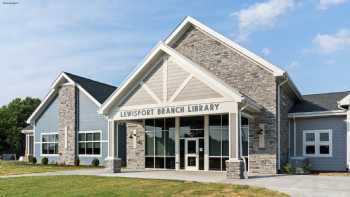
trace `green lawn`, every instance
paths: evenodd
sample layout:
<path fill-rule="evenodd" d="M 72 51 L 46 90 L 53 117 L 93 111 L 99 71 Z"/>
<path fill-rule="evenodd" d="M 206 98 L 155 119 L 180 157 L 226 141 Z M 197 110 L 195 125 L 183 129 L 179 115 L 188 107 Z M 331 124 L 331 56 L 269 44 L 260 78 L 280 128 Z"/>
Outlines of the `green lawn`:
<path fill-rule="evenodd" d="M 32 173 L 49 172 L 67 170 L 73 170 L 85 168 L 89 168 L 88 167 L 76 166 L 68 166 L 48 165 L 41 165 L 37 164 L 35 165 L 22 162 L 10 161 L 6 161 L 0 160 L 0 176 L 8 175 L 25 174 Z"/>
<path fill-rule="evenodd" d="M 246 186 L 241 186 L 226 184 L 207 184 L 194 182 L 174 181 L 126 178 L 105 177 L 87 176 L 52 176 L 50 177 L 30 177 L 10 178 L 0 179 L 0 196 L 32 196 L 41 197 L 58 196 L 62 197 L 69 196 L 153 196 L 151 197 L 160 196 L 265 196 L 272 197 L 287 196 L 287 195 L 269 190 L 265 189 Z"/>

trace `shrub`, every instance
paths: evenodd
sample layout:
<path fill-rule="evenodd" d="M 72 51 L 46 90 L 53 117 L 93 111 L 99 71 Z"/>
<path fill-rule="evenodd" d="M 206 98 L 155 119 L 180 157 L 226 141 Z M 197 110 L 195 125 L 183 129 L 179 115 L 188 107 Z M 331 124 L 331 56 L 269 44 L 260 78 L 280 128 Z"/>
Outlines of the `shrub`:
<path fill-rule="evenodd" d="M 43 157 L 41 160 L 41 164 L 46 165 L 48 165 L 48 158 L 47 157 Z"/>
<path fill-rule="evenodd" d="M 284 173 L 288 174 L 292 174 L 293 172 L 293 168 L 291 164 L 289 163 L 285 164 L 282 168 Z"/>
<path fill-rule="evenodd" d="M 29 161 L 30 163 L 35 164 L 37 163 L 37 161 L 36 157 L 31 157 Z"/>
<path fill-rule="evenodd" d="M 76 158 L 74 162 L 75 167 L 76 166 L 79 166 L 80 164 L 80 159 L 78 158 Z"/>
<path fill-rule="evenodd" d="M 302 168 L 305 174 L 306 173 L 307 174 L 311 172 L 311 166 L 307 164 L 305 164 Z"/>
<path fill-rule="evenodd" d="M 95 159 L 92 160 L 91 164 L 94 168 L 95 167 L 99 166 L 99 160 L 95 158 Z"/>

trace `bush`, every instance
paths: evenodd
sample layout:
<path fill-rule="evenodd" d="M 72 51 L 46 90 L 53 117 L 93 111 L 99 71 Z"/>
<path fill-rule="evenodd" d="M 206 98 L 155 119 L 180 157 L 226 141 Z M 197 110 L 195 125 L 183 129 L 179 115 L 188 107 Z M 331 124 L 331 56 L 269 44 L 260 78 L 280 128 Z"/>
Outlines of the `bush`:
<path fill-rule="evenodd" d="M 37 161 L 36 157 L 31 157 L 33 158 L 30 158 L 29 162 L 33 164 L 36 164 L 37 162 Z"/>
<path fill-rule="evenodd" d="M 44 165 L 48 165 L 48 158 L 47 157 L 43 157 L 41 160 L 41 164 Z"/>
<path fill-rule="evenodd" d="M 95 159 L 92 160 L 91 164 L 94 168 L 95 167 L 99 166 L 99 160 L 95 158 Z"/>
<path fill-rule="evenodd" d="M 302 168 L 305 174 L 309 174 L 311 171 L 311 166 L 307 164 L 305 164 Z"/>
<path fill-rule="evenodd" d="M 76 158 L 74 162 L 75 167 L 76 166 L 79 166 L 80 164 L 80 159 L 78 158 Z"/>
<path fill-rule="evenodd" d="M 289 163 L 285 164 L 282 168 L 284 173 L 287 174 L 293 174 L 293 168 L 291 164 Z"/>

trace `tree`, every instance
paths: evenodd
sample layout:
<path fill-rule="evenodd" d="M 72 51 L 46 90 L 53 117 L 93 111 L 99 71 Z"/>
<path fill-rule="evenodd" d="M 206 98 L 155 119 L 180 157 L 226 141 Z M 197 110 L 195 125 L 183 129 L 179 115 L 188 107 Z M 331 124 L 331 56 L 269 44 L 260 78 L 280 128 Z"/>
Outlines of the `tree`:
<path fill-rule="evenodd" d="M 17 98 L 12 101 L 7 105 L 1 107 L 0 110 L 0 154 L 7 153 L 14 153 L 21 156 L 24 152 L 24 147 L 25 143 L 23 134 L 21 134 L 21 130 L 28 125 L 27 124 L 26 121 L 40 103 L 40 99 L 27 97 L 25 99 Z"/>

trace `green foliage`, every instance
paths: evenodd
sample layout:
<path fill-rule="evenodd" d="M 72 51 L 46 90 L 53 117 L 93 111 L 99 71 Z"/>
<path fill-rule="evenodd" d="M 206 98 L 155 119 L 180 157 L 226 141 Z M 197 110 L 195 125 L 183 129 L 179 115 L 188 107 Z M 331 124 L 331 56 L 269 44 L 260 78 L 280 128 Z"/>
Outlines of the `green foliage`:
<path fill-rule="evenodd" d="M 95 167 L 99 166 L 99 160 L 95 158 L 95 159 L 92 160 L 91 164 L 94 168 Z"/>
<path fill-rule="evenodd" d="M 305 174 L 306 172 L 307 174 L 311 172 L 311 166 L 307 164 L 305 164 L 302 168 Z"/>
<path fill-rule="evenodd" d="M 36 164 L 37 162 L 37 161 L 36 157 L 31 157 L 33 158 L 30 158 L 29 162 L 33 164 Z"/>
<path fill-rule="evenodd" d="M 41 160 L 41 164 L 44 165 L 48 165 L 48 158 L 47 157 L 43 157 Z"/>
<path fill-rule="evenodd" d="M 293 170 L 294 172 L 293 166 L 289 163 L 285 164 L 282 168 L 284 173 L 287 174 L 293 174 Z"/>
<path fill-rule="evenodd" d="M 22 129 L 27 126 L 26 121 L 35 109 L 40 103 L 39 99 L 27 97 L 26 99 L 17 98 L 12 101 L 7 105 L 0 107 L 0 154 L 10 153 L 19 155 L 23 155 L 24 151 L 24 144 L 25 146 L 24 136 L 21 132 L 21 128 Z"/>

